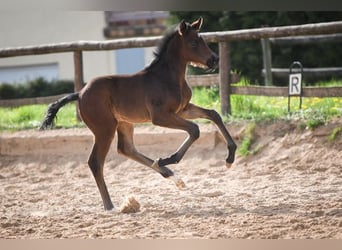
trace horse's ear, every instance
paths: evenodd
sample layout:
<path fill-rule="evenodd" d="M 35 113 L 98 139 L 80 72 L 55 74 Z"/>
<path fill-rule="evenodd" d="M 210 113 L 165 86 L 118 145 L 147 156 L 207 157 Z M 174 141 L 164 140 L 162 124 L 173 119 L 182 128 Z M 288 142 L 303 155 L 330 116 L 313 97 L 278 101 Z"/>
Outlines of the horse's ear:
<path fill-rule="evenodd" d="M 178 28 L 178 32 L 181 36 L 185 34 L 187 29 L 187 25 L 185 21 L 183 20 L 182 20 L 179 25 Z"/>
<path fill-rule="evenodd" d="M 200 30 L 203 23 L 203 18 L 201 17 L 196 21 L 191 24 L 191 26 L 192 28 L 198 31 Z"/>

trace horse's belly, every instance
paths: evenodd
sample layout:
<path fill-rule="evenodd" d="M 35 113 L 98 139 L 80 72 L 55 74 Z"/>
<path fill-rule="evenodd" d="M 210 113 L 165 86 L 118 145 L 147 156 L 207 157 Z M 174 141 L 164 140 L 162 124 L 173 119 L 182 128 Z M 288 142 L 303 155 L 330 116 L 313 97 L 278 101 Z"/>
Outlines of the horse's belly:
<path fill-rule="evenodd" d="M 135 106 L 127 106 L 123 108 L 117 107 L 113 107 L 113 114 L 117 121 L 118 119 L 119 123 L 121 121 L 132 123 L 141 123 L 148 122 L 150 121 L 150 117 L 148 112 L 144 109 L 140 107 L 141 108 L 139 108 Z"/>

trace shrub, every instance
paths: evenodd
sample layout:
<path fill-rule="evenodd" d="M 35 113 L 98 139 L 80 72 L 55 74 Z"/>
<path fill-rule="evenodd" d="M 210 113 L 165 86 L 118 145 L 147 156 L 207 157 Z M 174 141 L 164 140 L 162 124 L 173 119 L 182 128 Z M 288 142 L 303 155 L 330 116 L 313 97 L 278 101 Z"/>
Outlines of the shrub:
<path fill-rule="evenodd" d="M 15 86 L 5 83 L 0 85 L 0 99 L 12 99 L 17 98 L 18 93 Z"/>
<path fill-rule="evenodd" d="M 28 82 L 24 84 L 10 84 L 6 83 L 0 84 L 0 99 L 9 99 L 22 98 L 39 97 L 56 95 L 66 93 L 70 93 L 74 91 L 74 86 L 73 81 L 63 80 L 57 80 L 49 81 L 43 78 L 38 78 Z"/>

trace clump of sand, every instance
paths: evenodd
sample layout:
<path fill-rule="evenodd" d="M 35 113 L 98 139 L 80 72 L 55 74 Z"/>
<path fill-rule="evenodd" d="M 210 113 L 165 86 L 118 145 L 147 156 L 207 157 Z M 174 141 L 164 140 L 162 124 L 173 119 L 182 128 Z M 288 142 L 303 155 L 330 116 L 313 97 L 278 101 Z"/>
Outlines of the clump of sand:
<path fill-rule="evenodd" d="M 136 213 L 140 211 L 140 203 L 133 197 L 135 196 L 128 196 L 123 204 L 121 205 L 120 210 L 121 213 Z"/>

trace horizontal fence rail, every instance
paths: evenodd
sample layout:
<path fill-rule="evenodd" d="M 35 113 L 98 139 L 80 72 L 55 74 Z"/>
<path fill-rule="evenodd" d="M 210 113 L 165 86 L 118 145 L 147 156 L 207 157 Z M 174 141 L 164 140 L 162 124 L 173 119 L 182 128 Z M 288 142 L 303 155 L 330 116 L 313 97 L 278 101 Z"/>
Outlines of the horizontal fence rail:
<path fill-rule="evenodd" d="M 275 38 L 295 36 L 321 35 L 342 33 L 342 21 L 333 22 L 274 27 L 269 27 L 228 31 L 200 33 L 207 42 L 219 43 L 220 65 L 219 74 L 207 76 L 188 76 L 188 81 L 191 86 L 211 86 L 217 83 L 220 88 L 221 110 L 222 114 L 230 114 L 230 94 L 253 95 L 280 96 L 287 96 L 288 92 L 287 87 L 268 87 L 246 86 L 231 86 L 231 83 L 238 81 L 238 76 L 227 72 L 231 72 L 230 53 L 230 48 L 229 44 L 231 41 L 261 39 L 266 38 Z M 75 91 L 79 91 L 83 86 L 83 66 L 82 51 L 89 51 L 112 50 L 128 48 L 156 46 L 161 40 L 161 36 L 145 37 L 121 39 L 102 41 L 78 41 L 53 44 L 45 44 L 37 46 L 29 46 L 0 49 L 0 58 L 4 58 L 20 56 L 48 54 L 49 53 L 57 53 L 74 52 L 75 80 Z M 64 95 L 49 97 L 33 98 L 17 100 L 0 100 L 0 106 L 5 106 L 10 107 L 31 104 L 40 104 L 53 102 Z M 334 87 L 330 88 L 303 88 L 304 96 L 313 97 L 313 96 L 320 97 L 342 96 L 342 87 Z"/>
<path fill-rule="evenodd" d="M 29 55 L 35 55 L 51 53 L 73 52 L 78 50 L 87 51 L 108 50 L 112 50 L 128 48 L 156 46 L 161 40 L 162 36 L 157 36 L 153 37 L 144 37 L 134 38 L 118 39 L 106 41 L 78 41 L 53 44 L 48 44 L 37 46 L 30 46 L 0 49 L 0 58 Z M 208 42 L 218 43 L 219 42 L 225 42 L 237 40 L 249 40 L 265 38 L 307 35 L 325 34 L 342 33 L 342 21 L 332 22 L 312 24 L 285 26 L 237 30 L 231 31 L 209 32 L 201 33 L 202 37 Z"/>
<path fill-rule="evenodd" d="M 0 98 L 0 107 L 15 107 L 27 105 L 44 104 L 48 104 L 53 102 L 66 95 L 67 94 L 63 94 L 59 95 L 44 97 L 25 98 L 15 99 L 11 99 L 1 100 Z"/>
<path fill-rule="evenodd" d="M 288 87 L 271 87 L 261 86 L 263 87 L 257 86 L 232 86 L 231 89 L 231 94 L 244 95 L 268 96 L 281 96 L 285 97 L 288 96 Z M 328 97 L 341 97 L 342 95 L 342 87 L 303 87 L 303 97 L 321 97 L 319 98 Z"/>
<path fill-rule="evenodd" d="M 303 68 L 303 74 L 305 74 L 305 76 L 310 76 L 311 78 L 316 77 L 328 76 L 332 75 L 341 77 L 342 75 L 342 67 L 326 67 L 324 68 Z M 280 77 L 284 77 L 282 78 L 288 77 L 289 71 L 289 69 L 287 68 L 271 68 L 270 71 L 271 71 L 273 75 Z M 265 75 L 266 70 L 264 69 L 262 69 L 262 74 Z"/>
<path fill-rule="evenodd" d="M 323 43 L 338 43 L 342 42 L 342 33 L 340 34 L 323 35 L 305 36 L 286 37 L 278 38 L 270 38 L 269 40 L 272 44 L 277 45 L 294 45 L 303 44 L 318 43 L 322 44 Z"/>
<path fill-rule="evenodd" d="M 0 98 L 0 107 L 16 107 L 25 105 L 44 104 L 49 104 L 68 94 L 69 93 L 65 93 L 65 94 L 58 95 L 45 97 L 24 98 L 16 99 L 11 99 L 1 100 Z M 187 80 L 188 84 L 192 87 L 207 87 L 214 86 L 219 84 L 219 74 L 208 74 L 204 75 L 189 75 L 187 76 Z M 239 76 L 231 73 L 230 75 L 231 79 L 231 83 L 235 83 L 239 81 Z"/>

